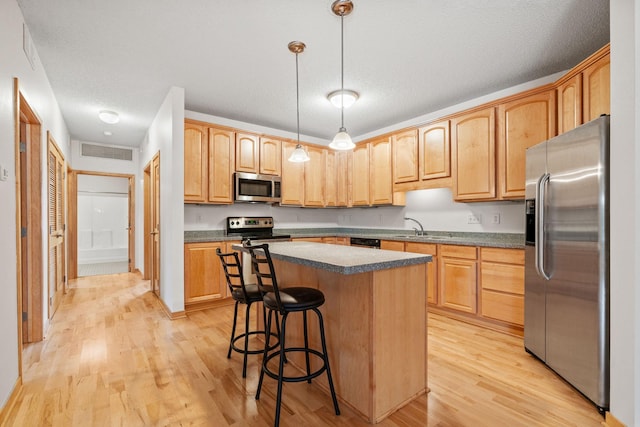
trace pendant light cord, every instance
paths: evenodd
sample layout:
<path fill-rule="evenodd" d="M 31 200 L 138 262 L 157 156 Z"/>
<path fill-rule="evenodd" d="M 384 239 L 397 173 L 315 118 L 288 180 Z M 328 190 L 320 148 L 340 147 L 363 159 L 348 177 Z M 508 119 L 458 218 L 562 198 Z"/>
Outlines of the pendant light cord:
<path fill-rule="evenodd" d="M 341 129 L 344 129 L 344 13 L 341 13 Z"/>
<path fill-rule="evenodd" d="M 296 62 L 296 94 L 297 116 L 297 145 L 300 146 L 300 137 L 299 116 L 299 91 L 298 70 L 298 53 L 295 54 Z"/>

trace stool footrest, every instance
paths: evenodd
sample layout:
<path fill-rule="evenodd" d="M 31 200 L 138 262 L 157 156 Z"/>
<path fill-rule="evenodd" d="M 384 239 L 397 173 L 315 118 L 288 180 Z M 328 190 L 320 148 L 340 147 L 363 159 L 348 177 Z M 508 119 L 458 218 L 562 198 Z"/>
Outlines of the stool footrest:
<path fill-rule="evenodd" d="M 249 335 L 265 335 L 265 330 L 259 330 L 257 331 L 251 331 L 248 333 L 243 333 L 235 337 L 232 342 L 231 346 L 233 350 L 239 353 L 244 354 L 245 352 L 243 347 L 241 348 L 236 346 L 236 341 L 240 340 L 244 340 L 245 336 Z M 279 346 L 279 342 L 278 335 L 271 331 L 270 335 L 276 338 L 276 342 L 268 348 L 269 351 L 274 349 Z M 261 346 L 261 348 L 254 350 L 247 350 L 247 354 L 264 354 L 264 346 Z"/>
<path fill-rule="evenodd" d="M 317 377 L 326 371 L 327 367 L 325 362 L 323 353 L 314 349 L 306 349 L 303 347 L 292 347 L 284 350 L 285 355 L 288 353 L 298 352 L 303 353 L 308 353 L 320 358 L 323 363 L 319 369 L 307 375 L 293 376 L 282 376 L 282 382 L 301 382 L 310 380 Z M 279 377 L 278 372 L 274 372 L 269 369 L 267 365 L 270 360 L 280 355 L 280 351 L 275 351 L 270 354 L 269 353 L 263 363 L 263 372 L 270 377 L 277 380 Z M 289 360 L 287 356 L 285 363 Z"/>

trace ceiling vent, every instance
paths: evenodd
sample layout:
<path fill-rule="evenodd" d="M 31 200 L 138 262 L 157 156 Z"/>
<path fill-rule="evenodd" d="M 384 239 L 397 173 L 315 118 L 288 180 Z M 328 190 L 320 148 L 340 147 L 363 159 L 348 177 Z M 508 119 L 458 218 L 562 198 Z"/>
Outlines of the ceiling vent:
<path fill-rule="evenodd" d="M 94 157 L 120 160 L 133 161 L 133 149 L 105 146 L 86 143 L 81 143 L 81 155 L 84 157 Z"/>

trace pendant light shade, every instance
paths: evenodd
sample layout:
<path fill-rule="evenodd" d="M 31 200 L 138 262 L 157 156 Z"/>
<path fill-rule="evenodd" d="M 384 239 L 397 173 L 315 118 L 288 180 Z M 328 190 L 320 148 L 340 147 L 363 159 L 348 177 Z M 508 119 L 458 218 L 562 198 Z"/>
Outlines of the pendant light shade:
<path fill-rule="evenodd" d="M 341 127 L 329 145 L 330 148 L 337 150 L 349 150 L 354 148 L 355 146 L 344 125 L 345 92 L 344 89 L 344 16 L 349 14 L 353 9 L 353 3 L 349 0 L 336 0 L 332 5 L 332 10 L 336 15 L 340 16 L 341 22 L 341 96 L 342 98 L 340 103 L 341 109 Z"/>
<path fill-rule="evenodd" d="M 297 41 L 293 41 L 288 44 L 288 49 L 295 54 L 296 62 L 296 100 L 297 122 L 297 143 L 296 147 L 288 159 L 291 162 L 297 163 L 309 161 L 310 159 L 306 151 L 300 143 L 299 106 L 299 96 L 298 61 L 298 54 L 303 52 L 306 46 L 303 42 Z"/>

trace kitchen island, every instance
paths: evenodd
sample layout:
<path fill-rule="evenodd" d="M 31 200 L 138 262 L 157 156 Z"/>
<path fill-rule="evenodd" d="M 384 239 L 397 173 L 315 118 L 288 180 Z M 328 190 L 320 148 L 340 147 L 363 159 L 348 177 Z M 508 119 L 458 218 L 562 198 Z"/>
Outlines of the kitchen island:
<path fill-rule="evenodd" d="M 398 409 L 427 391 L 427 263 L 431 261 L 430 255 L 307 242 L 277 242 L 269 245 L 277 276 L 279 287 L 306 286 L 319 289 L 324 293 L 326 302 L 321 308 L 324 317 L 329 358 L 337 395 L 342 404 L 348 405 L 370 423 L 379 422 Z M 292 315 L 287 325 L 287 340 L 292 345 L 302 345 L 302 320 Z M 328 391 L 326 375 L 313 381 Z M 292 356 L 290 362 L 299 367 L 304 366 L 304 360 Z M 312 346 L 319 348 L 320 344 L 317 334 L 311 333 Z M 311 325 L 310 331 L 317 330 Z"/>

